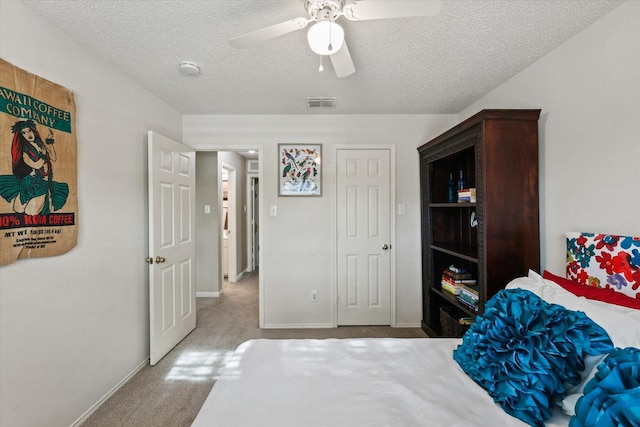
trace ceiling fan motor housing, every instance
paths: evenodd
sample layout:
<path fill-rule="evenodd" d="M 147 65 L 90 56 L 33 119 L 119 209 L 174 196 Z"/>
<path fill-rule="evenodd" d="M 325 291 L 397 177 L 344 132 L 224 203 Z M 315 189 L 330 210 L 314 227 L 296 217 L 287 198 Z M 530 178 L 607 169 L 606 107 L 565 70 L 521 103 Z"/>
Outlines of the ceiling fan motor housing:
<path fill-rule="evenodd" d="M 335 21 L 342 11 L 343 5 L 343 0 L 305 0 L 305 8 L 312 19 L 316 21 L 330 19 L 328 20 Z"/>

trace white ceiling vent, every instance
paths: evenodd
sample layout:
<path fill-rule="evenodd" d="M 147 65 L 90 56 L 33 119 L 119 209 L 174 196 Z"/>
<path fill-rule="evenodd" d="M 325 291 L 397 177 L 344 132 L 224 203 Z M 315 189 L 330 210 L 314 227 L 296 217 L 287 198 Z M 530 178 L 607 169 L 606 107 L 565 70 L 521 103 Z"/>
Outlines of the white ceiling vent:
<path fill-rule="evenodd" d="M 307 108 L 336 108 L 336 102 L 337 98 L 335 97 L 307 97 Z"/>

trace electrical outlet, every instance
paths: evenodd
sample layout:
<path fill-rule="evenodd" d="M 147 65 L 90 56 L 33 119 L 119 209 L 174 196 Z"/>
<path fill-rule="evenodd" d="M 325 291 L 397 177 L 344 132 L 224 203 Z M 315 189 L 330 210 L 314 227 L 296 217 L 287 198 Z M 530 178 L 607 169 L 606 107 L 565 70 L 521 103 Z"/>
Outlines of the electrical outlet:
<path fill-rule="evenodd" d="M 311 290 L 311 301 L 313 302 L 317 302 L 318 300 L 318 292 L 317 290 L 313 290 L 312 292 Z"/>

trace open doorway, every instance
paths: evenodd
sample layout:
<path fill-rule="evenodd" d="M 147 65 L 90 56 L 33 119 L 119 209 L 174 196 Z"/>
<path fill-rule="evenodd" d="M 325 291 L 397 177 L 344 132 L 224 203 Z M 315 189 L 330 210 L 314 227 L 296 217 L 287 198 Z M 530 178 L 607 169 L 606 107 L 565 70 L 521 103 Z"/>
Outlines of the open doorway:
<path fill-rule="evenodd" d="M 203 194 L 203 203 L 212 205 L 210 218 L 214 220 L 216 230 L 207 231 L 204 236 L 197 230 L 199 240 L 209 239 L 208 235 L 215 236 L 212 248 L 203 247 L 199 264 L 201 268 L 209 270 L 209 274 L 199 274 L 200 278 L 213 279 L 217 284 L 210 284 L 216 289 L 198 290 L 198 296 L 218 296 L 222 293 L 225 279 L 223 275 L 223 263 L 228 265 L 227 275 L 231 277 L 236 271 L 236 280 L 240 280 L 243 274 L 251 272 L 257 276 L 259 297 L 259 323 L 261 328 L 264 324 L 264 297 L 263 278 L 258 267 L 262 262 L 262 254 L 258 251 L 262 233 L 260 226 L 262 213 L 260 207 L 262 203 L 262 146 L 239 146 L 235 144 L 203 144 L 201 145 L 192 145 L 196 150 L 197 159 L 204 159 L 198 170 L 205 175 L 202 182 L 214 183 L 215 189 L 210 193 L 206 188 Z M 236 237 L 236 269 L 228 263 L 231 259 L 223 260 L 224 217 L 223 212 L 223 169 L 235 169 L 235 203 L 232 202 L 234 182 L 232 176 L 228 176 L 227 213 L 227 235 Z M 232 251 L 232 240 L 228 240 L 227 250 Z M 204 201 L 214 193 L 216 198 Z M 236 210 L 234 216 L 230 206 L 235 206 Z M 198 206 L 199 210 L 206 210 L 207 206 L 202 207 Z M 211 273 L 215 274 L 215 279 L 211 278 Z"/>

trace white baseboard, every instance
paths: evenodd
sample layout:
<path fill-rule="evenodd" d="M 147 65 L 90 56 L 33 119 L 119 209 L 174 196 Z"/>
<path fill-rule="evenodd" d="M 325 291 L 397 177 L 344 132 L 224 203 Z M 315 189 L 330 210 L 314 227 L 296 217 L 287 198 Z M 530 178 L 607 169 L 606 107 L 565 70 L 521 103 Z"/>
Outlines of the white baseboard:
<path fill-rule="evenodd" d="M 218 291 L 214 292 L 210 292 L 198 291 L 200 292 L 196 292 L 196 297 L 199 298 L 215 298 L 220 297 L 221 293 L 221 292 Z"/>
<path fill-rule="evenodd" d="M 420 328 L 421 326 L 420 322 L 416 323 L 398 323 L 392 327 L 396 328 Z"/>
<path fill-rule="evenodd" d="M 329 329 L 339 327 L 335 324 L 331 323 L 315 323 L 311 324 L 265 324 L 263 328 L 266 329 L 311 329 L 316 328 Z M 421 323 L 419 322 L 417 323 L 398 323 L 390 327 L 397 328 L 421 328 Z"/>
<path fill-rule="evenodd" d="M 72 423 L 70 427 L 77 427 L 84 423 L 100 406 L 114 394 L 135 375 L 149 363 L 149 358 L 144 359 L 140 364 L 115 386 L 93 405 L 80 417 L 73 423 Z"/>
<path fill-rule="evenodd" d="M 336 324 L 328 323 L 319 323 L 317 324 L 265 324 L 264 329 L 310 329 L 319 328 L 326 329 L 337 328 Z M 418 323 L 399 323 L 391 327 L 396 328 L 420 328 L 422 324 Z"/>
<path fill-rule="evenodd" d="M 242 278 L 247 271 L 245 268 L 243 271 L 242 271 L 232 279 L 228 275 L 227 279 L 229 282 L 234 283 L 242 279 Z"/>
<path fill-rule="evenodd" d="M 321 323 L 317 324 L 266 324 L 263 329 L 316 329 L 320 328 L 325 329 L 332 328 L 336 328 L 335 324 L 329 323 Z"/>

